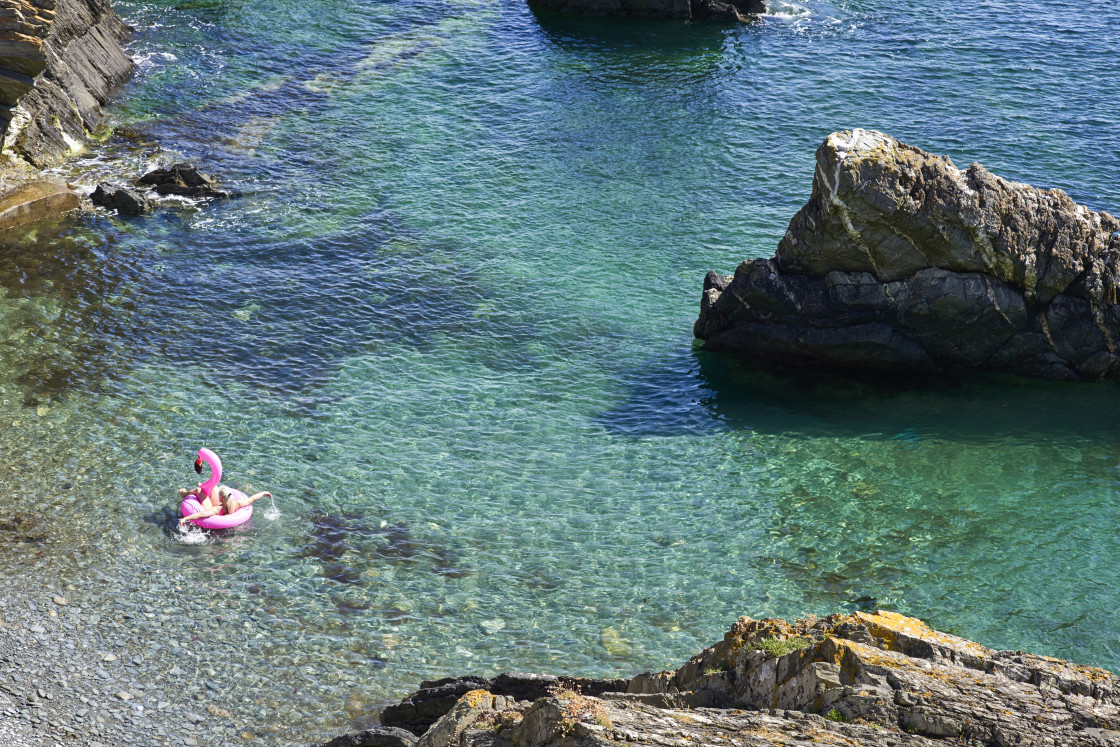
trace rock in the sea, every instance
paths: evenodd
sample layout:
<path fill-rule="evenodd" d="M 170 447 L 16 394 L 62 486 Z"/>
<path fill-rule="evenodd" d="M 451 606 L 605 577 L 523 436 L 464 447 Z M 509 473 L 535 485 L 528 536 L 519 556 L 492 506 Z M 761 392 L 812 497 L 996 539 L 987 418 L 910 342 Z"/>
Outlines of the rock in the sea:
<path fill-rule="evenodd" d="M 609 16 L 640 16 L 687 19 L 714 18 L 728 20 L 749 21 L 767 12 L 766 0 L 529 0 L 529 5 L 535 9 L 575 14 Z"/>
<path fill-rule="evenodd" d="M 135 191 L 122 187 L 118 187 L 105 183 L 99 183 L 90 198 L 93 203 L 114 210 L 123 215 L 136 216 L 148 212 L 152 209 L 152 202 L 145 196 Z"/>
<path fill-rule="evenodd" d="M 1050 378 L 1089 379 L 1120 376 L 1120 221 L 1105 212 L 1096 212 L 1077 204 L 1059 189 L 1042 190 L 994 176 L 978 164 L 959 171 L 947 157 L 933 155 L 875 131 L 857 130 L 831 134 L 818 150 L 811 200 L 794 216 L 774 258 L 744 261 L 730 278 L 711 272 L 704 283 L 700 316 L 693 329 L 708 349 L 736 351 L 749 356 L 792 364 L 887 370 L 992 369 Z"/>
<path fill-rule="evenodd" d="M 140 184 L 153 186 L 157 194 L 209 198 L 228 198 L 231 194 L 216 189 L 216 183 L 213 178 L 198 171 L 195 165 L 183 162 L 175 164 L 165 169 L 156 169 L 146 174 L 139 180 Z"/>
<path fill-rule="evenodd" d="M 468 690 L 419 740 L 427 747 L 598 746 L 632 744 L 693 745 L 737 744 L 752 746 L 817 744 L 929 746 L 951 744 L 979 747 L 1046 744 L 1091 747 L 1120 744 L 1120 679 L 1108 672 L 1022 652 L 999 651 L 931 629 L 918 620 L 883 611 L 788 623 L 782 620 L 741 618 L 718 644 L 706 650 L 675 671 L 641 674 L 613 692 L 588 693 L 572 687 L 558 686 L 532 701 L 504 698 L 482 689 Z"/>
<path fill-rule="evenodd" d="M 13 226 L 38 220 L 76 209 L 81 205 L 79 196 L 64 186 L 50 181 L 38 181 L 22 184 L 0 195 L 0 231 Z"/>
<path fill-rule="evenodd" d="M 766 13 L 768 9 L 764 0 L 691 0 L 690 6 L 691 18 L 698 19 L 706 18 L 724 20 L 734 20 L 745 22 L 755 20 L 758 16 Z"/>
<path fill-rule="evenodd" d="M 108 102 L 111 89 L 131 76 L 134 64 L 119 45 L 129 30 L 111 9 L 109 0 L 0 0 L 0 137 L 3 147 L 36 167 L 53 166 L 70 153 L 81 149 L 88 135 L 100 123 L 101 107 Z"/>

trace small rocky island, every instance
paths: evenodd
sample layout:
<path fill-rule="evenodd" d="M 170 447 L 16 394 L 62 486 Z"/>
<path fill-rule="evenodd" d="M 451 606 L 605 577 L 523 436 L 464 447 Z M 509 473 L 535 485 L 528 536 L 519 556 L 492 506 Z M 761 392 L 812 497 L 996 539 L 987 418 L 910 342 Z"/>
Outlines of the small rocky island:
<path fill-rule="evenodd" d="M 999 651 L 931 629 L 917 619 L 883 611 L 805 620 L 790 624 L 782 620 L 740 618 L 719 642 L 674 671 L 642 674 L 628 680 L 598 680 L 509 673 L 493 679 L 466 677 L 423 683 L 421 690 L 382 712 L 382 727 L 336 738 L 321 747 L 561 747 L 633 744 L 670 745 L 864 745 L 874 747 L 958 744 L 991 747 L 1039 745 L 1090 746 L 1120 745 L 1120 679 L 1106 671 L 1016 651 Z"/>
<path fill-rule="evenodd" d="M 1043 190 L 997 177 L 975 163 L 962 172 L 946 157 L 933 155 L 875 131 L 857 130 L 831 134 L 817 152 L 811 199 L 794 217 L 773 258 L 744 261 L 730 277 L 711 272 L 705 280 L 699 318 L 693 328 L 707 349 L 733 351 L 750 357 L 794 365 L 880 370 L 992 369 L 1052 379 L 1093 379 L 1120 376 L 1120 221 L 1107 213 L 1091 211 L 1057 189 Z"/>
<path fill-rule="evenodd" d="M 613 16 L 639 16 L 684 19 L 713 19 L 748 22 L 767 12 L 766 0 L 529 0 L 530 7 L 539 10 L 586 15 Z"/>

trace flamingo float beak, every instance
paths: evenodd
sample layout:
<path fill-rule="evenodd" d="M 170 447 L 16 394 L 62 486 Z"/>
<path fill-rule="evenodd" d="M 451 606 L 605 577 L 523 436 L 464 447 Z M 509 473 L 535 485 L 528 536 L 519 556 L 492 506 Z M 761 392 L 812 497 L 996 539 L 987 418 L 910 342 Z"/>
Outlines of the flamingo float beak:
<path fill-rule="evenodd" d="M 195 472 L 201 475 L 203 462 L 202 462 L 201 458 L 196 458 L 194 465 Z"/>

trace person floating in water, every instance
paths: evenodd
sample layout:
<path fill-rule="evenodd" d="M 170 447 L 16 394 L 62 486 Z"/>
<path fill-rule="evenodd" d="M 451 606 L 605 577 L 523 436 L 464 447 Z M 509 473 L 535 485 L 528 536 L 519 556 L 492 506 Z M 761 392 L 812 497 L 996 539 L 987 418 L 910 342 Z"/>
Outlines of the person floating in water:
<path fill-rule="evenodd" d="M 235 498 L 233 489 L 223 485 L 210 490 L 210 495 L 201 500 L 202 510 L 181 518 L 179 522 L 180 528 L 187 522 L 218 515 L 229 515 L 265 496 L 273 497 L 269 491 L 262 491 L 243 498 Z M 202 485 L 192 490 L 184 489 L 179 490 L 180 497 L 185 499 L 188 495 L 203 496 Z"/>
<path fill-rule="evenodd" d="M 210 478 L 193 489 L 182 489 L 178 492 L 183 500 L 179 508 L 184 517 L 180 521 L 180 527 L 191 520 L 206 528 L 227 528 L 241 524 L 248 519 L 252 512 L 251 508 L 234 517 L 240 509 L 245 508 L 263 496 L 271 496 L 271 492 L 263 491 L 252 496 L 247 496 L 242 492 L 220 484 L 223 470 L 220 457 L 211 449 L 204 447 L 199 449 L 194 465 L 195 471 L 201 476 L 204 464 L 210 466 Z"/>

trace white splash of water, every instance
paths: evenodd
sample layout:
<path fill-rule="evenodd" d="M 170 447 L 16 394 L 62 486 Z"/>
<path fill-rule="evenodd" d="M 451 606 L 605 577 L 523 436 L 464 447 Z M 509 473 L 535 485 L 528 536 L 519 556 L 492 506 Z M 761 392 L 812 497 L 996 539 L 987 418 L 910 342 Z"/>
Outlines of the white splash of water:
<path fill-rule="evenodd" d="M 142 73 L 146 73 L 157 67 L 166 65 L 179 59 L 174 54 L 167 52 L 160 52 L 152 51 L 136 54 L 132 59 L 138 70 Z"/>
<path fill-rule="evenodd" d="M 280 512 L 275 503 L 274 497 L 270 493 L 270 500 L 271 504 L 270 508 L 266 509 L 263 517 L 270 521 L 274 521 L 280 517 Z"/>
<path fill-rule="evenodd" d="M 209 536 L 204 530 L 190 522 L 186 524 L 180 525 L 175 536 L 176 541 L 181 544 L 188 545 L 197 545 L 206 544 L 209 540 Z"/>
<path fill-rule="evenodd" d="M 768 4 L 768 11 L 765 15 L 768 17 L 787 19 L 805 19 L 812 15 L 812 9 L 804 4 L 793 2 L 784 2 L 780 0 L 771 0 Z"/>

